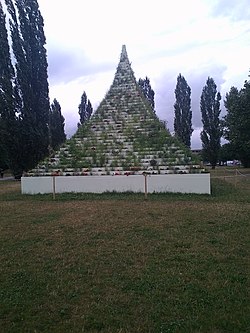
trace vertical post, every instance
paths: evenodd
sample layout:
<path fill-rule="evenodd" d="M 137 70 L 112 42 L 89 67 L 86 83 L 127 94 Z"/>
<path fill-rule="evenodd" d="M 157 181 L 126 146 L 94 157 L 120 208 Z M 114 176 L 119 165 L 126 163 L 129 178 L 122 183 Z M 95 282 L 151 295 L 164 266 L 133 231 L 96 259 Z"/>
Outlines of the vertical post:
<path fill-rule="evenodd" d="M 144 173 L 144 185 L 145 195 L 145 199 L 147 199 L 147 195 L 148 191 L 147 186 L 147 175 L 148 174 Z"/>
<path fill-rule="evenodd" d="M 53 200 L 55 200 L 55 178 L 56 178 L 54 174 L 52 177 L 53 191 Z"/>
<path fill-rule="evenodd" d="M 237 184 L 237 169 L 235 169 L 235 188 Z"/>

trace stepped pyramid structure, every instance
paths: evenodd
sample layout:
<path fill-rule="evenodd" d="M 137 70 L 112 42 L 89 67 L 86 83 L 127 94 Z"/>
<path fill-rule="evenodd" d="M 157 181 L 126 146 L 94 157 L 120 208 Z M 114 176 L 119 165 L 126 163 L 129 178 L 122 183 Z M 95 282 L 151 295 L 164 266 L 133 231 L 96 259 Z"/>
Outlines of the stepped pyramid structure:
<path fill-rule="evenodd" d="M 148 173 L 155 174 L 184 173 L 199 173 L 204 171 L 189 151 L 173 137 L 158 118 L 138 86 L 124 45 L 121 54 L 119 63 L 111 86 L 105 97 L 89 121 L 78 129 L 75 135 L 70 139 L 51 157 L 29 172 L 28 176 L 49 176 L 55 174 L 71 176 L 82 175 L 86 176 L 105 175 L 123 175 Z"/>

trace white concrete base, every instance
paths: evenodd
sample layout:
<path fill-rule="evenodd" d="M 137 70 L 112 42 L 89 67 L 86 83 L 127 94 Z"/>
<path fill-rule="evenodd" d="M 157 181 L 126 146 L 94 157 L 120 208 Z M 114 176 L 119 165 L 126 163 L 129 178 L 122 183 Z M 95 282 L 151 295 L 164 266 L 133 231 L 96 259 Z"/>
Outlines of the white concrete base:
<path fill-rule="evenodd" d="M 53 193 L 55 188 L 55 193 L 76 192 L 94 193 L 113 192 L 125 192 L 129 191 L 136 192 L 141 192 L 145 193 L 145 185 L 148 193 L 169 192 L 192 193 L 205 194 L 211 194 L 210 183 L 210 173 L 204 174 L 184 174 L 180 175 L 176 174 L 168 175 L 147 175 L 145 181 L 145 176 L 141 175 L 137 175 L 125 176 L 121 175 L 117 176 L 67 176 L 45 177 L 21 177 L 21 190 L 23 194 Z M 54 185 L 53 185 L 53 177 L 54 179 Z"/>

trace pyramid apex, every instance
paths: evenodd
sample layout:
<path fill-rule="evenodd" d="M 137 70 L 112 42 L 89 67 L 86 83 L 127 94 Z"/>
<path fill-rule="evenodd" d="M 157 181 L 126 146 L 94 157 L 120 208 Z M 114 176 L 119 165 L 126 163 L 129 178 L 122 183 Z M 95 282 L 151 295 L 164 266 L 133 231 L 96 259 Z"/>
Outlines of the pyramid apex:
<path fill-rule="evenodd" d="M 126 45 L 122 45 L 122 53 L 127 53 L 126 50 Z"/>
<path fill-rule="evenodd" d="M 121 60 L 128 59 L 128 57 L 126 49 L 126 45 L 122 45 Z"/>

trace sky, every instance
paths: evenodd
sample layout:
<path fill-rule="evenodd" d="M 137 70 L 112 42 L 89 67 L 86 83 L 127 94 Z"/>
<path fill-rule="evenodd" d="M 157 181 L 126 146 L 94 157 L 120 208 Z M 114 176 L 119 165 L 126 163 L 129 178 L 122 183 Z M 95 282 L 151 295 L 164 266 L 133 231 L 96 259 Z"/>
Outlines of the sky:
<path fill-rule="evenodd" d="M 242 87 L 249 74 L 250 64 L 250 11 L 249 0 L 151 0 L 88 0 L 37 0 L 44 20 L 44 27 L 47 43 L 49 85 L 51 103 L 55 97 L 60 104 L 65 121 L 65 131 L 69 137 L 75 133 L 79 119 L 78 108 L 83 91 L 85 91 L 95 111 L 111 86 L 120 57 L 122 45 L 125 44 L 136 79 L 148 77 L 155 94 L 155 105 L 156 113 L 161 120 L 165 120 L 170 131 L 173 132 L 175 94 L 174 93 L 179 73 L 184 76 L 191 89 L 193 122 L 192 149 L 201 148 L 200 135 L 202 124 L 199 104 L 202 91 L 208 77 L 213 78 L 222 97 L 221 108 L 221 118 L 226 114 L 223 101 L 231 86 Z"/>

